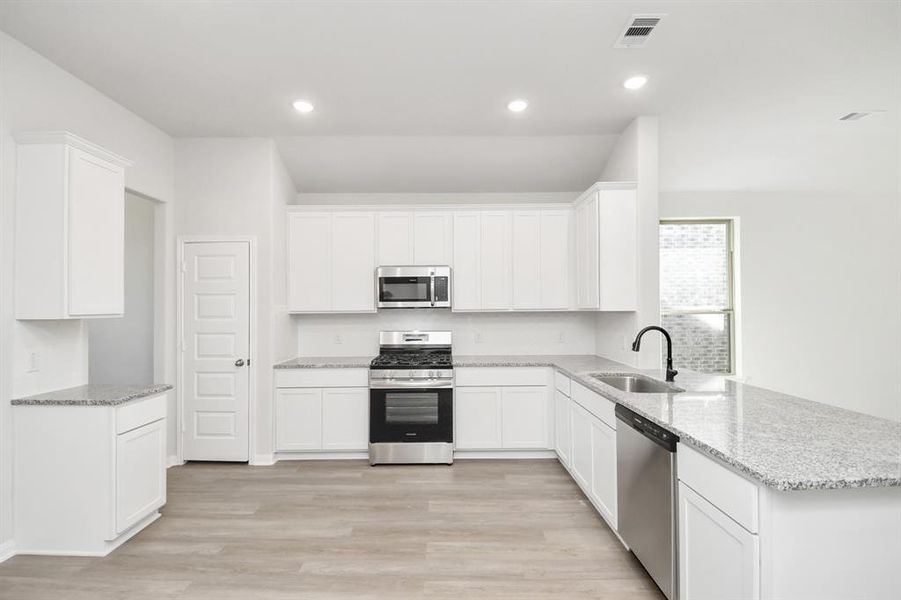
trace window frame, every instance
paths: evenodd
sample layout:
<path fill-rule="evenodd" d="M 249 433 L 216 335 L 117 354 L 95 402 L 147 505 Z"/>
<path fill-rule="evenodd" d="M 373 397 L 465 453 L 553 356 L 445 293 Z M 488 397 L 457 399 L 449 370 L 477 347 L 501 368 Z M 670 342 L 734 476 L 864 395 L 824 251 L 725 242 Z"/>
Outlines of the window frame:
<path fill-rule="evenodd" d="M 736 328 L 735 257 L 735 218 L 708 218 L 698 217 L 696 218 L 663 218 L 659 219 L 659 225 L 725 225 L 727 241 L 727 307 L 720 309 L 674 309 L 664 310 L 660 308 L 661 321 L 663 316 L 682 315 L 708 315 L 713 314 L 724 315 L 728 318 L 729 336 L 729 373 L 720 373 L 716 375 L 729 376 L 737 376 L 736 342 L 737 334 Z"/>

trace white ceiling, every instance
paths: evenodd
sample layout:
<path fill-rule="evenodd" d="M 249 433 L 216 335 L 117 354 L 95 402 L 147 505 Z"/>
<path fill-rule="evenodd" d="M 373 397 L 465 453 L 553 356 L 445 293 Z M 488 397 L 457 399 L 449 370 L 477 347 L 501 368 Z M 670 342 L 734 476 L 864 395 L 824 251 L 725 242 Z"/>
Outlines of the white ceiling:
<path fill-rule="evenodd" d="M 897 185 L 901 2 L 799 2 L 383 1 L 357 2 L 7 1 L 0 3 L 1 28 L 174 136 L 274 136 L 301 191 L 558 191 L 583 189 L 596 177 L 609 151 L 611 138 L 639 113 L 661 115 L 661 185 L 675 189 L 832 188 Z M 644 49 L 615 49 L 611 47 L 631 13 L 668 13 Z M 890 112 L 857 123 L 837 123 L 837 115 L 871 107 Z M 637 71 L 649 74 L 651 83 L 637 94 L 623 89 L 620 82 Z M 516 96 L 530 99 L 530 108 L 519 116 L 507 112 L 505 103 Z M 307 116 L 294 113 L 290 101 L 302 97 L 315 102 L 316 110 Z M 860 160 L 875 144 L 881 159 Z"/>

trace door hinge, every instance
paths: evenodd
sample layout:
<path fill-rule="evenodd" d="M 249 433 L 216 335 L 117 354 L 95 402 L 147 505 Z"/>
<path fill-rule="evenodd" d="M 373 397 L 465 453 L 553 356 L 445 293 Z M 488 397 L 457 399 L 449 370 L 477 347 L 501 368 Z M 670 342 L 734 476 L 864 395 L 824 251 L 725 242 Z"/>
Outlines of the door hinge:
<path fill-rule="evenodd" d="M 181 340 L 178 345 L 179 349 L 181 352 L 185 352 L 187 349 L 187 345 L 185 341 Z"/>
<path fill-rule="evenodd" d="M 180 266 L 182 274 L 183 273 L 187 273 L 188 267 L 187 263 L 186 261 L 182 261 Z"/>

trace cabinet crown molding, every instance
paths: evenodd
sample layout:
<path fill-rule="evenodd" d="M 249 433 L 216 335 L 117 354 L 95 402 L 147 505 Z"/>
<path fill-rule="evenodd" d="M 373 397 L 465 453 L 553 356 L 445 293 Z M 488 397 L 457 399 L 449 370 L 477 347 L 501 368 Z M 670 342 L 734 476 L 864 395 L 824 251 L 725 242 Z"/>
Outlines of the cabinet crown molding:
<path fill-rule="evenodd" d="M 65 145 L 82 150 L 123 168 L 129 167 L 133 165 L 132 161 L 68 131 L 61 130 L 57 131 L 21 132 L 14 134 L 15 142 L 20 145 Z"/>

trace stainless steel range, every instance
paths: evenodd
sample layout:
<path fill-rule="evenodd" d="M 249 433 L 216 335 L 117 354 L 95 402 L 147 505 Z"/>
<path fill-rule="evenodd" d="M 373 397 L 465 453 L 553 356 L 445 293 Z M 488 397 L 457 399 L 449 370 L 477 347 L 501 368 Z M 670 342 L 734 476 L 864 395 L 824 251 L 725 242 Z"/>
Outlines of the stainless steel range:
<path fill-rule="evenodd" d="M 380 333 L 380 354 L 372 360 L 369 373 L 370 401 L 370 436 L 369 455 L 371 464 L 453 464 L 453 392 L 452 331 L 388 331 Z"/>

